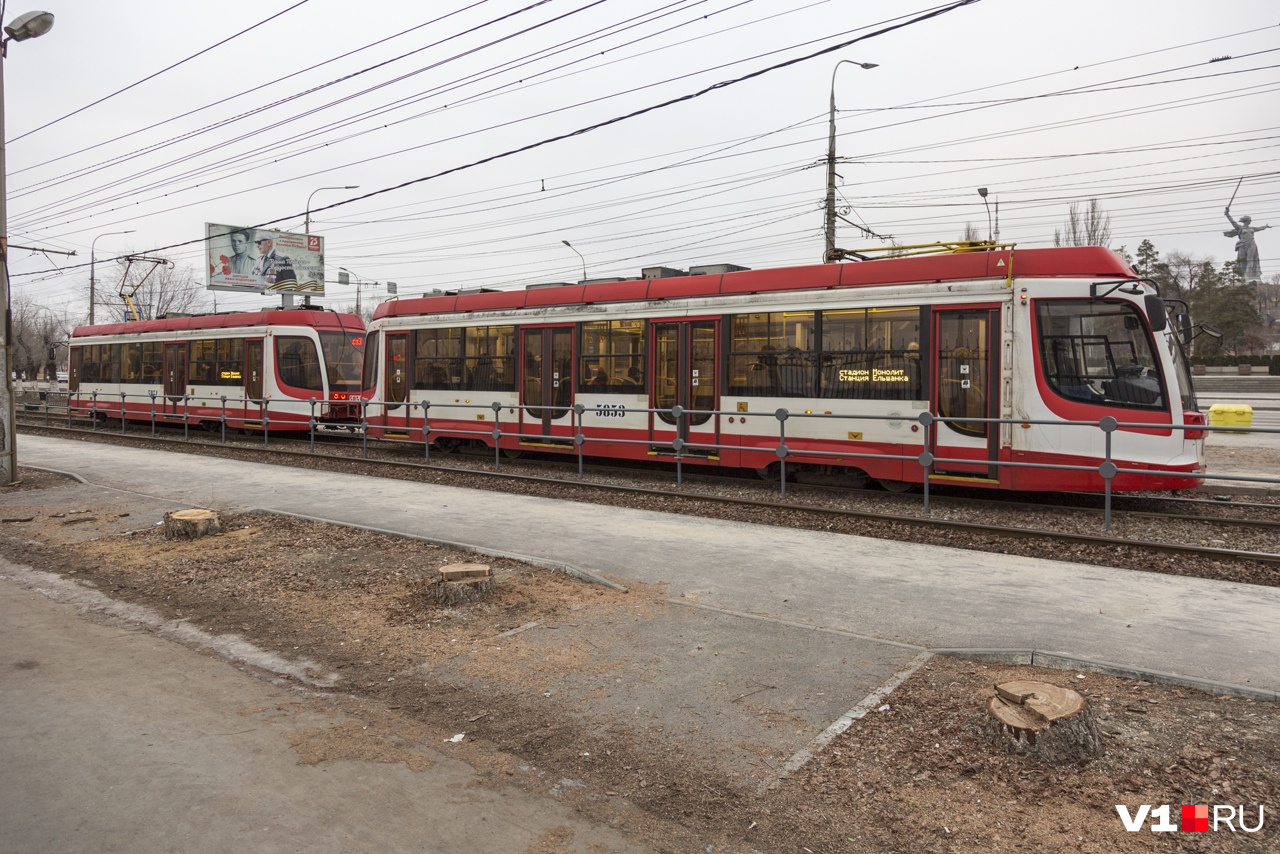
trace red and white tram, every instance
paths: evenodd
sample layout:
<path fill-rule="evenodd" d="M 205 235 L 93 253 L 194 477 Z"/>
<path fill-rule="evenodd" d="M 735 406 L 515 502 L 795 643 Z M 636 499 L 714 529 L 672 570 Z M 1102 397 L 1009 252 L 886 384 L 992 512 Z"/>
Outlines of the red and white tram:
<path fill-rule="evenodd" d="M 295 308 L 168 318 L 79 327 L 72 334 L 68 383 L 71 411 L 105 417 L 164 422 L 187 422 L 193 426 L 216 426 L 224 421 L 228 427 L 251 430 L 308 431 L 313 412 L 318 421 L 356 424 L 359 420 L 365 327 L 360 316 L 308 308 Z"/>
<path fill-rule="evenodd" d="M 1200 485 L 1204 464 L 1203 427 L 1181 342 L 1158 293 L 1113 252 L 1099 247 L 1018 250 L 1004 248 L 768 270 L 716 267 L 680 271 L 646 270 L 646 278 L 399 299 L 381 304 L 370 324 L 364 380 L 370 436 L 422 441 L 425 414 L 431 439 L 442 444 L 497 441 L 504 450 L 575 451 L 579 433 L 586 456 L 672 460 L 678 448 L 685 462 L 766 470 L 777 466 L 783 442 L 788 471 L 878 480 L 892 489 L 923 481 L 922 452 L 931 453 L 930 482 L 981 485 L 1005 490 L 1104 490 L 1099 468 L 1109 458 L 1119 469 L 1110 486 L 1118 491 L 1184 489 Z"/>

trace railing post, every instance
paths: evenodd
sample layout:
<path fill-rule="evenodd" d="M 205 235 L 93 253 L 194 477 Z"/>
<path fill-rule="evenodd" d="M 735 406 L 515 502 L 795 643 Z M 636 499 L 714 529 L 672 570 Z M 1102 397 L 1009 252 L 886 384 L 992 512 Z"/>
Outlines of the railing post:
<path fill-rule="evenodd" d="M 580 403 L 575 403 L 573 409 L 576 426 L 574 438 L 578 464 L 578 472 L 579 480 L 582 480 L 584 476 L 584 456 L 583 449 L 586 439 L 583 429 L 582 417 L 585 411 L 584 405 Z"/>
<path fill-rule="evenodd" d="M 1118 468 L 1112 460 L 1112 436 L 1118 425 L 1117 420 L 1111 416 L 1106 416 L 1100 420 L 1099 427 L 1103 430 L 1105 442 L 1104 462 L 1099 466 L 1099 474 L 1103 477 L 1105 493 L 1104 506 L 1104 532 L 1110 532 L 1111 528 L 1112 504 L 1112 480 L 1116 475 Z"/>
<path fill-rule="evenodd" d="M 501 404 L 495 400 L 490 406 L 494 414 L 494 428 L 492 432 L 492 436 L 494 441 L 495 457 L 495 471 L 500 467 L 500 439 L 502 435 L 499 422 L 499 414 L 501 410 Z"/>
<path fill-rule="evenodd" d="M 676 405 L 671 408 L 670 413 L 673 419 L 676 433 L 676 436 L 672 443 L 676 455 L 677 471 L 677 488 L 682 490 L 682 450 L 685 443 L 680 437 L 681 420 L 684 414 L 683 407 Z"/>
<path fill-rule="evenodd" d="M 149 393 L 151 400 L 151 412 L 150 416 L 151 430 L 151 437 L 155 439 L 156 433 L 156 407 L 157 393 L 155 389 L 149 389 Z"/>
<path fill-rule="evenodd" d="M 190 420 L 189 403 L 190 395 L 184 392 L 182 399 L 183 405 L 184 441 L 189 440 L 189 428 Z"/>
<path fill-rule="evenodd" d="M 91 432 L 96 432 L 97 416 L 97 402 L 98 390 L 93 390 L 91 397 Z"/>
<path fill-rule="evenodd" d="M 780 499 L 786 499 L 786 459 L 789 453 L 789 449 L 785 443 L 785 423 L 789 417 L 789 411 L 784 408 L 780 408 L 774 412 L 779 424 L 779 443 L 775 451 L 780 461 Z"/>
<path fill-rule="evenodd" d="M 221 404 L 220 425 L 220 429 L 221 443 L 226 444 L 226 427 L 227 421 L 226 410 L 227 396 L 223 393 L 220 397 Z"/>
<path fill-rule="evenodd" d="M 927 410 L 919 415 L 917 419 L 925 431 L 924 451 L 918 456 L 918 462 L 922 466 L 923 502 L 923 512 L 926 516 L 930 515 L 930 476 L 931 468 L 936 460 L 933 450 L 932 432 L 931 426 L 934 422 L 934 416 Z"/>
<path fill-rule="evenodd" d="M 423 413 L 423 428 L 422 428 L 424 448 L 424 463 L 429 464 L 430 460 L 430 442 L 429 435 L 430 431 L 429 420 L 429 408 L 431 404 L 427 399 L 421 402 Z"/>
<path fill-rule="evenodd" d="M 121 400 L 120 431 L 121 435 L 124 435 L 125 431 L 125 416 L 126 398 L 127 392 L 120 392 Z"/>
<path fill-rule="evenodd" d="M 315 436 L 317 425 L 315 409 L 317 400 L 313 397 L 309 401 L 310 405 L 309 423 L 309 450 L 313 455 L 315 451 Z"/>

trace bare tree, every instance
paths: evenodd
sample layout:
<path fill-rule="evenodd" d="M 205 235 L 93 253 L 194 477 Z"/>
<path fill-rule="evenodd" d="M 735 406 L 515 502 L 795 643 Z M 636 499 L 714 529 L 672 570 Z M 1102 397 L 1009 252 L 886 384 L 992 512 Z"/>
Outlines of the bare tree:
<path fill-rule="evenodd" d="M 1089 201 L 1087 209 L 1082 208 L 1081 203 L 1073 202 L 1070 207 L 1068 219 L 1065 224 L 1065 230 L 1054 230 L 1054 245 L 1058 247 L 1067 246 L 1109 246 L 1111 237 L 1110 223 L 1111 219 L 1096 198 Z"/>
<path fill-rule="evenodd" d="M 11 307 L 12 329 L 12 351 L 11 370 L 32 380 L 40 376 L 50 379 L 66 357 L 66 349 L 58 349 L 58 345 L 63 344 L 68 340 L 73 325 L 65 315 L 59 315 L 48 307 L 37 303 L 26 293 L 12 300 Z"/>
<path fill-rule="evenodd" d="M 111 277 L 100 277 L 94 293 L 95 308 L 101 307 L 103 317 L 123 317 L 127 307 L 120 293 L 132 293 L 132 300 L 139 313 L 139 319 L 151 319 L 168 314 L 198 313 L 210 310 L 211 298 L 192 268 L 188 266 L 179 267 L 160 265 L 147 275 L 154 265 L 148 262 L 136 262 L 129 266 L 122 262 Z"/>
<path fill-rule="evenodd" d="M 980 235 L 976 227 L 970 222 L 966 222 L 963 233 L 960 239 L 963 242 L 977 242 L 983 239 Z"/>

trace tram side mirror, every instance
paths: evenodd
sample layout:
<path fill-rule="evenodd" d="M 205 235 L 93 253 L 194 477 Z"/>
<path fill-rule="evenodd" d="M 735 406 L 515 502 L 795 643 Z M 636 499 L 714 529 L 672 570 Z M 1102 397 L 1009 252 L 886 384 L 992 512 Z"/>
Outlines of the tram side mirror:
<path fill-rule="evenodd" d="M 1183 343 L 1189 343 L 1192 337 L 1194 330 L 1189 314 L 1181 313 L 1176 316 L 1176 318 Z"/>
<path fill-rule="evenodd" d="M 1152 331 L 1157 333 L 1163 331 L 1167 326 L 1167 314 L 1163 299 L 1155 294 L 1146 294 L 1145 299 L 1145 305 Z"/>
<path fill-rule="evenodd" d="M 1202 333 L 1207 335 L 1219 341 L 1223 336 L 1221 330 L 1215 325 L 1211 323 L 1206 322 L 1199 324 L 1199 328 Z"/>

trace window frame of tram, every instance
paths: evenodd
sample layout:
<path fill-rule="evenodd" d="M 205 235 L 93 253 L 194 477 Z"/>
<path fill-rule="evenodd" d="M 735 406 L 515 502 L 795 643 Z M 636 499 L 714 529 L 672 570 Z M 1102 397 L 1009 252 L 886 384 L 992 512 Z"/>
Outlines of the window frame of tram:
<path fill-rule="evenodd" d="M 192 385 L 241 387 L 244 383 L 243 375 L 245 338 L 220 338 L 216 339 L 195 339 L 188 342 L 188 383 Z"/>
<path fill-rule="evenodd" d="M 649 323 L 643 319 L 610 319 L 579 323 L 578 392 L 594 394 L 641 394 L 646 390 L 646 343 Z"/>
<path fill-rule="evenodd" d="M 1036 301 L 1034 316 L 1037 358 L 1044 381 L 1058 397 L 1070 403 L 1152 411 L 1168 410 L 1167 384 L 1158 356 L 1158 348 L 1143 314 L 1131 302 L 1114 300 L 1062 299 Z M 1113 319 L 1122 316 L 1121 329 L 1096 328 L 1086 331 L 1082 317 Z M 1138 337 L 1145 346 L 1145 363 L 1137 345 Z M 1123 355 L 1127 349 L 1128 362 L 1121 366 L 1117 353 Z M 1067 329 L 1059 329 L 1065 321 Z"/>
<path fill-rule="evenodd" d="M 376 388 L 378 374 L 378 368 L 381 363 L 381 354 L 379 348 L 381 334 L 379 330 L 371 330 L 366 334 L 365 339 L 364 361 L 362 367 L 361 384 L 363 392 Z"/>
<path fill-rule="evenodd" d="M 410 359 L 412 364 L 410 388 L 414 390 L 430 390 L 514 392 L 516 388 L 516 325 L 494 325 L 490 326 L 434 327 L 415 329 L 410 335 Z"/>
<path fill-rule="evenodd" d="M 276 370 L 281 385 L 304 391 L 324 392 L 324 378 L 320 369 L 319 352 L 316 341 L 309 337 L 297 335 L 276 335 L 274 339 L 274 355 Z"/>
<path fill-rule="evenodd" d="M 727 394 L 754 397 L 916 401 L 927 400 L 928 362 L 920 357 L 927 327 L 927 306 L 891 306 L 864 308 L 747 313 L 727 316 Z"/>

